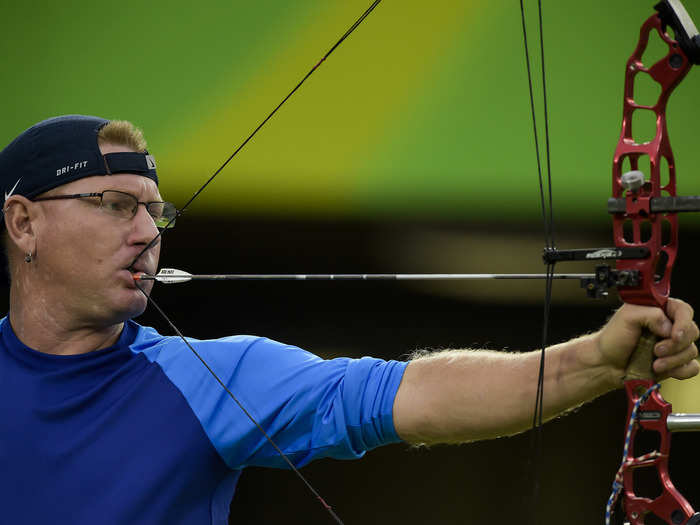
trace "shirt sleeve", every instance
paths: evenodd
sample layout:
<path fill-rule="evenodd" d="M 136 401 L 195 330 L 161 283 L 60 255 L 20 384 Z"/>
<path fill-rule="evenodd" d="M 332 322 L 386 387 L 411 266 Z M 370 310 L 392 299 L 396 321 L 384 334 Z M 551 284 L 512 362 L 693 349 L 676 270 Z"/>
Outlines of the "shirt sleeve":
<path fill-rule="evenodd" d="M 393 424 L 393 402 L 407 363 L 366 357 L 359 359 L 341 358 L 326 360 L 301 349 L 264 338 L 249 336 L 236 336 L 212 341 L 189 341 L 238 401 L 233 400 L 182 341 L 174 338 L 165 338 L 157 350 L 150 349 L 151 359 L 159 364 L 172 383 L 182 392 L 212 443 L 230 468 L 239 469 L 248 466 L 285 467 L 285 462 L 245 412 L 249 413 L 296 466 L 302 466 L 317 458 L 352 459 L 362 457 L 366 451 L 382 445 L 400 441 Z"/>

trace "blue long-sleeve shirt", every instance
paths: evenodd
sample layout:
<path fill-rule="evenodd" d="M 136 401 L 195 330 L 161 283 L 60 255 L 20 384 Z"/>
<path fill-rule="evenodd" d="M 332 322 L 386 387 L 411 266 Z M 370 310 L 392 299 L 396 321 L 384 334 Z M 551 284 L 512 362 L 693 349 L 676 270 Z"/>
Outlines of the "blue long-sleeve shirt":
<path fill-rule="evenodd" d="M 226 525 L 230 502 L 241 470 L 247 466 L 285 467 L 282 459 L 247 417 L 179 338 L 162 336 L 155 331 L 129 320 L 115 346 L 85 354 L 60 356 L 37 352 L 19 341 L 6 318 L 0 321 L 0 518 L 12 524 L 115 524 Z M 369 358 L 324 360 L 301 349 L 260 337 L 236 336 L 213 340 L 188 340 L 297 467 L 322 457 L 357 458 L 374 447 L 398 441 L 392 418 L 393 401 L 407 363 Z"/>

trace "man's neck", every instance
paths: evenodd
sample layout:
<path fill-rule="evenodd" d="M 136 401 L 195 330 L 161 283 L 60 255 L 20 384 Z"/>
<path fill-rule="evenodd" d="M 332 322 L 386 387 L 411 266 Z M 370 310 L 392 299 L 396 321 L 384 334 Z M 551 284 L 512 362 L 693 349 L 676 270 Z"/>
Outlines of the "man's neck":
<path fill-rule="evenodd" d="M 40 352 L 57 355 L 70 355 L 81 354 L 109 347 L 117 342 L 124 326 L 123 322 L 112 324 L 85 323 L 77 324 L 69 322 L 67 313 L 64 309 L 51 307 L 42 299 L 29 301 L 19 299 L 17 291 L 11 288 L 9 319 L 14 333 L 22 343 L 31 348 Z"/>

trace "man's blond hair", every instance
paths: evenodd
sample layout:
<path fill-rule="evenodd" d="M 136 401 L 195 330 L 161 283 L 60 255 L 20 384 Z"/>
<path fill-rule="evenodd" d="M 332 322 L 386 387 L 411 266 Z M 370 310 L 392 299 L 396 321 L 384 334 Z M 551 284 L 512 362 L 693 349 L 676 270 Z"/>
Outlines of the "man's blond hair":
<path fill-rule="evenodd" d="M 98 133 L 98 145 L 111 144 L 129 147 L 135 151 L 144 153 L 147 149 L 147 143 L 143 135 L 143 132 L 132 123 L 128 121 L 120 120 L 112 120 L 101 128 Z"/>

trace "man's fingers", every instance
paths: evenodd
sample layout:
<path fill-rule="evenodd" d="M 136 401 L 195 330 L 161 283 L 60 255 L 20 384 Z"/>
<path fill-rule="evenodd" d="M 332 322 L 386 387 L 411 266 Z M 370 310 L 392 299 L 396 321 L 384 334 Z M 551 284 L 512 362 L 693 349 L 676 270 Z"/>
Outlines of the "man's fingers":
<path fill-rule="evenodd" d="M 676 373 L 680 373 L 684 378 L 691 377 L 697 374 L 700 369 L 700 366 L 695 359 L 698 357 L 698 350 L 694 343 L 679 351 L 667 356 L 659 357 L 654 361 L 653 366 L 654 372 L 661 377 L 677 377 Z M 685 374 L 691 373 L 691 376 Z"/>
<path fill-rule="evenodd" d="M 671 338 L 674 325 L 672 321 L 661 309 L 653 307 L 636 306 L 634 309 L 630 309 L 630 314 L 635 317 L 630 318 L 631 322 L 640 324 L 647 327 L 654 334 L 661 338 Z"/>
<path fill-rule="evenodd" d="M 606 362 L 622 371 L 629 365 L 629 360 L 645 327 L 658 337 L 653 352 L 656 359 L 653 366 L 654 373 L 658 378 L 671 377 L 686 379 L 700 373 L 700 363 L 695 361 L 698 351 L 693 342 L 698 339 L 700 331 L 693 320 L 694 310 L 684 301 L 670 298 L 665 311 L 659 308 L 630 304 L 624 304 L 598 334 L 598 345 L 600 354 Z"/>
<path fill-rule="evenodd" d="M 666 310 L 670 318 L 677 320 L 681 320 L 686 319 L 692 321 L 694 314 L 694 310 L 689 304 L 682 300 L 674 298 L 669 298 L 667 304 Z"/>
<path fill-rule="evenodd" d="M 660 358 L 676 354 L 691 346 L 695 346 L 693 344 L 697 338 L 697 327 L 693 326 L 688 326 L 677 334 L 674 332 L 675 338 L 671 339 L 664 339 L 656 343 L 654 350 L 654 355 Z"/>
<path fill-rule="evenodd" d="M 668 372 L 658 375 L 658 379 L 661 380 L 671 377 L 679 380 L 688 379 L 696 376 L 700 371 L 700 363 L 696 360 L 692 360 L 692 361 L 668 371 Z"/>
<path fill-rule="evenodd" d="M 674 346 L 686 347 L 700 337 L 700 331 L 693 320 L 694 310 L 690 305 L 679 299 L 669 298 L 667 304 L 666 313 L 657 308 L 641 307 L 630 309 L 631 321 L 635 319 L 659 337 L 663 339 L 672 339 Z"/>
<path fill-rule="evenodd" d="M 654 352 L 657 357 L 654 362 L 653 369 L 659 378 L 673 377 L 679 379 L 685 379 L 696 376 L 700 371 L 700 364 L 696 359 L 698 355 L 698 349 L 694 343 L 700 333 L 697 326 L 693 321 L 694 312 L 692 307 L 683 301 L 677 299 L 669 298 L 665 314 L 673 321 L 671 329 L 662 341 L 657 343 Z"/>
<path fill-rule="evenodd" d="M 697 325 L 693 322 L 694 310 L 689 304 L 679 299 L 669 298 L 666 309 L 667 316 L 673 320 L 672 337 L 675 342 L 688 342 L 695 341 L 700 334 Z"/>

